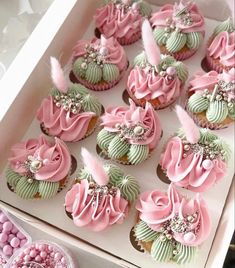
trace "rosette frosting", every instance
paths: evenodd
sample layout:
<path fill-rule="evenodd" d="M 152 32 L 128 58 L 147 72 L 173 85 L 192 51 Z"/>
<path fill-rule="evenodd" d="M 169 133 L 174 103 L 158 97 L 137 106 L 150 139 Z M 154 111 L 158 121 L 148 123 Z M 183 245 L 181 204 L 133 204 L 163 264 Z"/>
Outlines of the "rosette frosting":
<path fill-rule="evenodd" d="M 137 197 L 139 193 L 139 186 L 135 178 L 129 175 L 124 175 L 124 172 L 118 166 L 107 164 L 103 165 L 99 160 L 90 154 L 84 147 L 82 150 L 82 155 L 84 163 L 84 167 L 81 171 L 79 178 L 70 191 L 66 194 L 65 203 L 66 211 L 71 214 L 75 225 L 79 227 L 86 227 L 94 231 L 101 231 L 116 223 L 122 223 L 128 214 L 128 204 L 134 201 Z"/>
<path fill-rule="evenodd" d="M 208 237 L 211 229 L 211 222 L 206 203 L 198 193 L 194 199 L 189 199 L 180 195 L 172 185 L 170 185 L 167 193 L 156 190 L 142 193 L 139 198 L 136 207 L 139 212 L 140 221 L 135 227 L 135 235 L 140 242 L 150 243 L 151 247 L 150 252 L 153 259 L 159 262 L 165 262 L 172 261 L 181 264 L 189 263 L 193 259 L 198 246 L 202 244 Z"/>

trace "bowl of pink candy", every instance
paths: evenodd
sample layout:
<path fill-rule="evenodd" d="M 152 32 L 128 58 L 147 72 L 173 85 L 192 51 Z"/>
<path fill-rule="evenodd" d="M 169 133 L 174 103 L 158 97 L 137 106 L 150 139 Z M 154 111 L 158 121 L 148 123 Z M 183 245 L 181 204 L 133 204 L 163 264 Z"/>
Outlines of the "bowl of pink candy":
<path fill-rule="evenodd" d="M 4 211 L 0 209 L 0 254 L 1 256 L 0 261 L 0 265 L 6 264 L 4 263 L 8 259 L 17 251 L 22 247 L 31 242 L 31 237 L 17 224 L 9 214 Z"/>
<path fill-rule="evenodd" d="M 35 241 L 25 246 L 14 254 L 9 261 L 6 266 L 6 268 L 64 268 L 77 268 L 74 263 L 72 258 L 67 250 L 59 245 L 49 241 L 39 240 L 40 241 Z"/>

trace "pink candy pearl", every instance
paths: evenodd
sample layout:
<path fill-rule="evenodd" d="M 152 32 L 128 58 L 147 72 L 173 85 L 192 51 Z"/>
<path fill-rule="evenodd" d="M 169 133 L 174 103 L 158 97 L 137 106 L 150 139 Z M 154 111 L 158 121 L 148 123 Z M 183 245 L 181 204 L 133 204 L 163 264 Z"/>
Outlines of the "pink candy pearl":
<path fill-rule="evenodd" d="M 185 242 L 189 243 L 194 241 L 196 237 L 194 233 L 190 232 L 189 232 L 185 234 L 184 237 Z"/>
<path fill-rule="evenodd" d="M 25 239 L 25 235 L 23 234 L 19 231 L 17 234 L 17 237 L 20 239 Z"/>
<path fill-rule="evenodd" d="M 214 163 L 209 159 L 205 159 L 202 163 L 203 168 L 207 170 L 212 169 L 214 167 Z"/>
<path fill-rule="evenodd" d="M 7 241 L 8 239 L 8 235 L 5 233 L 1 233 L 0 236 L 0 242 L 4 242 L 3 243 Z"/>
<path fill-rule="evenodd" d="M 10 241 L 16 236 L 13 234 L 9 234 L 8 237 L 8 242 L 12 242 Z"/>
<path fill-rule="evenodd" d="M 30 262 L 31 258 L 29 255 L 25 255 L 23 259 L 24 259 L 24 261 L 28 262 L 29 260 Z"/>
<path fill-rule="evenodd" d="M 31 250 L 29 254 L 31 256 L 29 257 L 35 258 L 37 255 L 37 251 L 35 250 Z"/>
<path fill-rule="evenodd" d="M 169 66 L 166 70 L 166 73 L 171 76 L 172 76 L 176 73 L 176 69 L 175 68 L 170 66 L 170 68 Z"/>
<path fill-rule="evenodd" d="M 42 244 L 43 245 L 39 245 L 39 247 L 38 247 L 40 251 L 44 251 L 46 249 L 46 245 Z"/>
<path fill-rule="evenodd" d="M 43 250 L 40 254 L 40 255 L 43 259 L 47 257 L 47 253 L 44 251 Z"/>
<path fill-rule="evenodd" d="M 59 261 L 62 257 L 62 255 L 58 252 L 56 253 L 55 254 L 55 258 L 54 256 L 55 260 Z"/>
<path fill-rule="evenodd" d="M 20 247 L 21 247 L 26 244 L 27 240 L 25 239 L 24 239 L 20 241 Z"/>
<path fill-rule="evenodd" d="M 16 237 L 12 238 L 12 239 L 10 243 L 13 248 L 17 248 L 20 244 L 20 239 Z"/>
<path fill-rule="evenodd" d="M 61 262 L 64 264 L 66 264 L 66 261 L 64 257 L 62 257 Z"/>
<path fill-rule="evenodd" d="M 5 245 L 3 248 L 3 253 L 8 256 L 12 255 L 13 251 L 12 247 L 9 245 Z"/>
<path fill-rule="evenodd" d="M 4 213 L 0 213 L 0 222 L 3 223 L 7 221 L 8 219 Z"/>
<path fill-rule="evenodd" d="M 18 231 L 17 227 L 15 226 L 14 225 L 11 231 L 12 234 L 16 234 Z"/>
<path fill-rule="evenodd" d="M 41 258 L 38 254 L 35 258 L 35 261 L 40 262 L 41 260 Z"/>
<path fill-rule="evenodd" d="M 3 223 L 3 230 L 6 231 L 11 231 L 13 227 L 13 224 L 9 221 L 7 221 Z"/>
<path fill-rule="evenodd" d="M 29 254 L 30 252 L 30 248 L 26 248 L 24 251 L 24 254 Z"/>

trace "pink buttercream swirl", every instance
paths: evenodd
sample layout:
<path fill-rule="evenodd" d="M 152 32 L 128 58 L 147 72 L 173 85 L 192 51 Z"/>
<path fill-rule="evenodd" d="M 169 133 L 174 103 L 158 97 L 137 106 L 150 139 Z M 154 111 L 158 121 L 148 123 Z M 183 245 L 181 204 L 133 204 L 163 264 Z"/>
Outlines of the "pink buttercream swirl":
<path fill-rule="evenodd" d="M 161 134 L 161 128 L 160 121 L 158 117 L 151 104 L 147 103 L 144 109 L 140 107 L 136 107 L 135 103 L 130 99 L 130 107 L 115 107 L 107 108 L 105 114 L 101 118 L 102 123 L 101 124 L 107 131 L 115 133 L 119 133 L 120 130 L 115 126 L 118 124 L 124 124 L 128 126 L 135 126 L 140 124 L 146 131 L 144 135 L 144 139 L 136 141 L 135 139 L 130 137 L 126 137 L 130 144 L 135 144 L 148 145 L 150 149 L 154 149 L 159 141 Z"/>
<path fill-rule="evenodd" d="M 75 114 L 65 110 L 61 107 L 57 107 L 54 102 L 52 96 L 48 96 L 50 97 L 45 98 L 37 112 L 37 118 L 40 122 L 44 124 L 45 128 L 47 128 L 49 135 L 58 137 L 65 141 L 74 141 L 72 142 L 78 141 L 85 137 L 90 123 L 91 119 L 97 115 L 92 112 L 84 112 Z"/>
<path fill-rule="evenodd" d="M 136 68 L 132 69 L 129 75 L 127 85 L 129 91 L 133 93 L 136 98 L 139 99 L 145 98 L 147 102 L 148 100 L 158 99 L 160 103 L 167 103 L 176 98 L 180 95 L 181 89 L 182 84 L 178 77 L 170 78 L 169 80 L 169 76 L 162 76 L 151 71 L 150 72 L 147 66 L 143 69 L 137 66 Z"/>
<path fill-rule="evenodd" d="M 158 232 L 163 232 L 162 228 L 170 233 L 174 239 L 184 245 L 191 246 L 198 246 L 208 238 L 211 228 L 211 222 L 206 204 L 199 194 L 196 195 L 194 199 L 187 199 L 181 196 L 171 184 L 168 189 L 167 193 L 162 192 L 157 190 L 145 192 L 141 194 L 138 201 L 137 200 L 136 209 L 140 212 L 139 217 L 152 229 Z"/>
<path fill-rule="evenodd" d="M 212 160 L 204 160 L 202 155 L 198 152 L 194 153 L 193 151 L 190 151 L 185 158 L 183 157 L 184 149 L 183 150 L 184 145 L 182 141 L 179 137 L 172 137 L 168 142 L 166 146 L 165 150 L 161 155 L 160 164 L 163 170 L 165 170 L 167 175 L 169 179 L 177 185 L 183 187 L 187 188 L 192 191 L 199 192 L 203 192 L 205 191 L 219 181 L 224 177 L 227 171 L 227 164 L 220 158 L 216 158 Z"/>
<path fill-rule="evenodd" d="M 109 37 L 113 36 L 116 38 L 122 38 L 124 37 L 128 39 L 132 37 L 135 34 L 141 31 L 142 17 L 138 9 L 130 8 L 127 10 L 122 6 L 118 6 L 113 3 L 109 3 L 103 7 L 96 10 L 96 13 L 94 17 L 96 26 L 105 36 Z"/>
<path fill-rule="evenodd" d="M 23 175 L 27 175 L 29 171 L 27 164 L 25 164 L 29 159 L 36 160 L 41 162 L 41 166 L 33 175 L 36 180 L 41 180 L 45 181 L 56 182 L 61 180 L 65 178 L 69 173 L 71 166 L 71 156 L 69 151 L 67 147 L 64 142 L 57 138 L 55 138 L 55 142 L 53 143 L 48 142 L 42 134 L 38 139 L 31 139 L 25 142 L 19 143 L 13 146 L 11 150 L 11 154 L 8 160 L 12 169 L 16 172 Z"/>
<path fill-rule="evenodd" d="M 153 230 L 158 231 L 161 229 L 163 223 L 173 218 L 181 200 L 181 197 L 172 185 L 170 185 L 167 194 L 156 190 L 152 191 L 148 191 L 141 194 L 138 201 L 137 200 L 136 208 L 140 213 L 140 219 L 147 223 Z"/>
<path fill-rule="evenodd" d="M 233 32 L 229 33 L 225 31 L 220 33 L 213 39 L 213 40 L 208 48 L 208 51 L 209 55 L 215 59 L 219 59 L 220 63 L 227 67 L 235 67 L 235 32 Z"/>
<path fill-rule="evenodd" d="M 88 194 L 89 186 L 89 182 L 84 179 L 80 183 L 76 183 L 69 192 L 66 193 L 65 202 L 66 210 L 71 213 L 73 218 L 74 224 L 80 227 L 86 227 L 94 231 L 101 231 L 112 225 L 116 223 L 122 223 L 128 213 L 128 203 L 123 197 L 122 199 L 120 191 L 118 188 L 115 196 L 108 194 L 101 195 L 100 197 L 98 192 L 97 196 Z"/>
<path fill-rule="evenodd" d="M 102 34 L 101 39 L 94 38 L 90 41 L 84 40 L 78 41 L 74 48 L 73 49 L 73 58 L 83 57 L 86 53 L 86 46 L 89 45 L 97 51 L 101 53 L 102 53 L 102 57 L 104 62 L 116 65 L 119 69 L 119 71 L 121 71 L 125 69 L 128 61 L 127 58 L 125 51 L 115 38 L 111 37 L 106 39 Z"/>
<path fill-rule="evenodd" d="M 176 28 L 179 28 L 181 32 L 185 33 L 196 32 L 202 32 L 204 35 L 205 27 L 204 18 L 202 14 L 199 11 L 195 3 L 192 3 L 188 5 L 183 3 L 183 1 L 182 0 L 179 4 L 175 3 L 175 5 L 168 4 L 163 6 L 160 10 L 153 14 L 150 20 L 151 24 L 155 27 L 159 27 L 163 28 L 168 26 L 167 19 L 171 19 Z M 192 20 L 192 24 L 189 25 L 184 23 L 183 22 L 180 18 L 181 17 L 176 16 L 176 15 L 180 9 L 181 10 L 186 7 L 187 5 L 187 10 L 190 14 L 190 16 Z"/>

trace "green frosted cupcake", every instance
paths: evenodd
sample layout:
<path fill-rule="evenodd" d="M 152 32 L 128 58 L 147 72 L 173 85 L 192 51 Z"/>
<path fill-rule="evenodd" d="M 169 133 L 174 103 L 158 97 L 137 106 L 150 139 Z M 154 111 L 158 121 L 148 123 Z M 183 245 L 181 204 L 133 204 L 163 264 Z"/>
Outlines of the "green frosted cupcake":
<path fill-rule="evenodd" d="M 74 79 L 78 81 L 85 86 L 90 89 L 99 91 L 106 90 L 112 87 L 117 84 L 122 77 L 127 67 L 128 63 L 126 55 L 124 50 L 116 40 L 112 37 L 107 39 L 101 34 L 101 39 L 92 39 L 90 42 L 86 41 L 79 41 L 76 45 L 73 50 L 73 55 L 72 72 Z"/>

